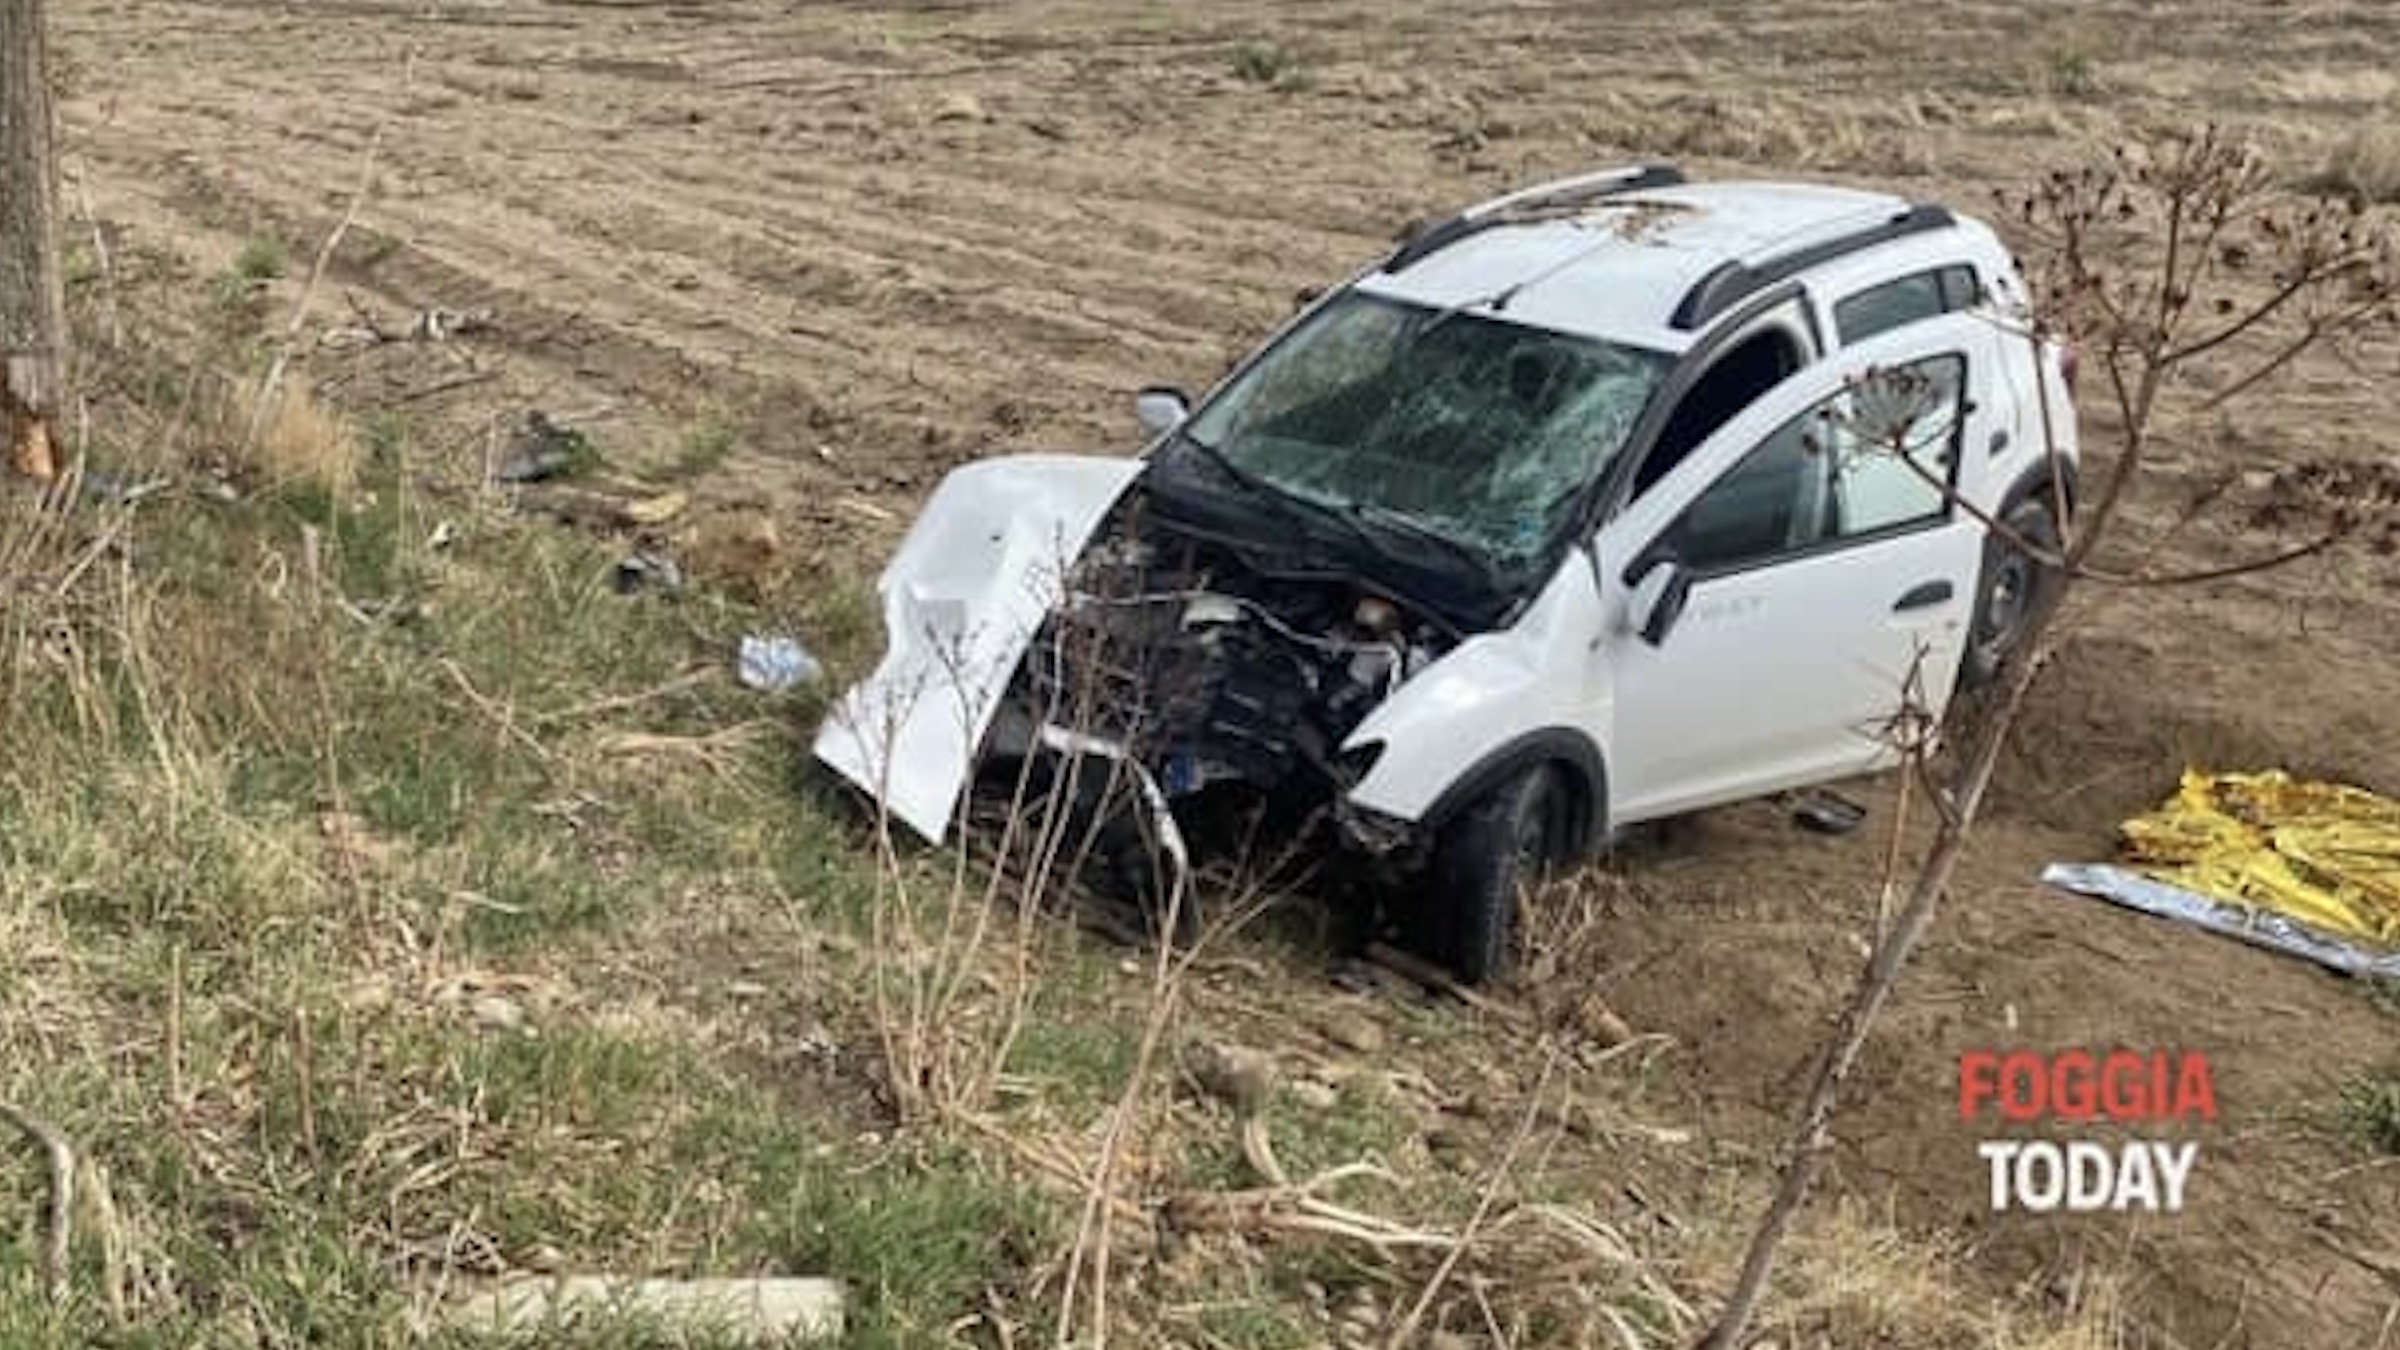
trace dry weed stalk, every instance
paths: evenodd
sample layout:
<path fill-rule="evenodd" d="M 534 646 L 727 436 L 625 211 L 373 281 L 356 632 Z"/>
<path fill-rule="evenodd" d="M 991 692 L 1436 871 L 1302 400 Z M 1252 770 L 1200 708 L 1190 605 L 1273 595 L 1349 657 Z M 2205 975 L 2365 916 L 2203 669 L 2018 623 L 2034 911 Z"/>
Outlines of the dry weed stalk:
<path fill-rule="evenodd" d="M 1276 1062 L 1263 1052 L 1232 1045 L 1207 1045 L 1191 1068 L 1200 1088 L 1231 1107 L 1241 1155 L 1261 1184 L 1230 1190 L 1178 1189 L 1152 1204 L 1165 1227 L 1185 1239 L 1221 1235 L 1239 1251 L 1255 1244 L 1337 1242 L 1375 1263 L 1385 1283 L 1409 1296 L 1389 1309 L 1376 1339 L 1395 1347 L 1418 1344 L 1427 1327 L 1455 1328 L 1457 1317 L 1482 1328 L 1493 1345 L 1529 1344 L 1539 1326 L 1540 1343 L 1597 1343 L 1603 1332 L 1638 1350 L 1659 1342 L 1634 1326 L 1617 1303 L 1636 1304 L 1680 1333 L 1697 1315 L 1625 1235 L 1604 1221 L 1565 1206 L 1516 1199 L 1529 1171 L 1538 1170 L 1566 1133 L 1579 1132 L 1572 1093 L 1556 1087 L 1566 1042 L 1543 1037 L 1522 1044 L 1541 1065 L 1535 1084 L 1477 1188 L 1472 1208 L 1460 1219 L 1404 1219 L 1335 1198 L 1335 1188 L 1363 1180 L 1401 1188 L 1404 1179 L 1370 1157 L 1341 1162 L 1295 1181 L 1276 1156 L 1266 1113 L 1279 1083 Z"/>
<path fill-rule="evenodd" d="M 44 1152 L 49 1179 L 42 1267 L 42 1276 L 48 1296 L 55 1302 L 65 1302 L 69 1292 L 68 1280 L 75 1194 L 76 1152 L 57 1126 L 11 1102 L 0 1099 L 0 1117 L 29 1138 Z"/>
<path fill-rule="evenodd" d="M 1190 976 L 1210 951 L 1258 918 L 1278 897 L 1292 860 L 1288 853 L 1262 856 L 1246 846 L 1225 873 L 1196 877 L 1179 856 L 1158 925 L 1140 1037 L 1126 1080 L 1109 1112 L 1097 1155 L 1082 1177 L 1083 1208 L 1067 1256 L 1057 1333 L 1059 1345 L 1074 1344 L 1077 1325 L 1085 1326 L 1091 1346 L 1104 1347 L 1112 1329 L 1108 1301 L 1118 1219 L 1131 1215 L 1144 1225 L 1189 1196 L 1136 1203 L 1123 1194 L 1122 1162 L 1141 1124 L 1159 1057 L 1184 1009 Z M 1263 1092 L 1250 1097 L 1253 1112 L 1242 1117 L 1243 1154 L 1275 1182 L 1271 1193 L 1300 1199 L 1300 1225 L 1385 1246 L 1405 1241 L 1407 1229 L 1320 1201 L 1313 1192 L 1371 1167 L 1338 1168 L 1298 1188 L 1287 1184 L 1255 1113 Z M 1179 944 L 1171 940 L 1204 892 L 1210 899 L 1208 919 L 1192 942 Z"/>
<path fill-rule="evenodd" d="M 1057 798 L 1039 792 L 1031 758 L 1018 768 L 996 837 L 983 840 L 971 821 L 961 826 L 947 866 L 931 866 L 905 851 L 889 806 L 891 754 L 882 754 L 872 831 L 878 861 L 869 905 L 871 1013 L 882 1052 L 890 1108 L 902 1122 L 979 1116 L 993 1094 L 1033 996 L 1040 919 L 1071 851 L 1073 824 Z M 921 700 L 939 695 L 918 687 L 876 709 L 877 725 L 852 731 L 885 747 L 893 746 Z M 988 979 L 998 987 L 1003 1010 L 997 1032 L 985 1031 L 965 1006 L 968 994 Z M 994 916 L 1004 899 L 1015 903 L 1003 950 L 994 951 Z M 964 689 L 964 659 L 960 643 L 944 654 L 953 689 Z M 976 720 L 967 693 L 958 692 L 956 714 L 972 729 Z M 1082 765 L 1070 765 L 1069 787 Z"/>
<path fill-rule="evenodd" d="M 1007 772 L 1007 794 L 996 813 L 971 788 L 989 766 L 977 763 L 946 864 L 915 853 L 902 843 L 890 805 L 894 749 L 917 716 L 957 718 L 961 740 L 975 742 L 987 712 L 976 704 L 975 633 L 926 633 L 933 664 L 913 687 L 893 689 L 877 706 L 838 705 L 832 716 L 872 752 L 879 778 L 873 787 L 874 890 L 869 898 L 869 1010 L 880 1047 L 890 1108 L 901 1121 L 982 1122 L 1038 990 L 1037 953 L 1047 930 L 1044 920 L 1090 854 L 1107 809 L 1122 803 L 1131 783 L 1124 759 L 1064 753 L 1054 776 L 1039 753 L 1029 753 Z M 1100 725 L 1101 681 L 1083 677 L 1054 687 L 1037 714 L 1046 726 L 1081 729 Z M 1085 668 L 1061 656 L 1062 668 Z M 1064 560 L 1049 563 L 1063 577 Z"/>
<path fill-rule="evenodd" d="M 1781 1241 L 1812 1191 L 1831 1133 L 1841 1087 L 1912 953 L 1932 922 L 1970 840 L 1983 799 L 2026 697 L 2057 644 L 2061 605 L 2082 582 L 2192 583 L 2272 568 L 2347 541 L 2386 539 L 2400 508 L 2390 471 L 2327 455 L 2273 478 L 2287 487 L 2253 513 L 2253 520 L 2306 527 L 2304 543 L 2172 572 L 2158 570 L 2159 555 L 2227 491 L 2214 489 L 2164 527 L 2121 547 L 2131 565 L 2097 566 L 2102 547 L 2119 551 L 2126 505 L 2156 459 L 2163 415 L 2181 394 L 2197 413 L 2214 410 L 2260 387 L 2312 350 L 2343 352 L 2400 320 L 2400 277 L 2390 223 L 2352 205 L 2297 199 L 2275 189 L 2262 155 L 2211 127 L 2122 146 L 2104 165 L 2053 174 L 2006 205 L 2028 248 L 2045 328 L 2022 335 L 2040 351 L 2053 331 L 2073 342 L 2117 414 L 2097 486 L 2062 523 L 2065 542 L 2029 609 L 2018 648 L 2011 654 L 1946 779 L 1926 795 L 1938 814 L 1937 829 L 1818 1056 L 1818 1068 L 1796 1117 L 1789 1156 L 1719 1317 L 1698 1343 L 1702 1350 L 1736 1350 L 1758 1308 Z M 2185 373 L 2204 361 L 2214 366 L 2207 392 L 2191 399 Z M 1924 722 L 1922 691 L 1904 691 L 1901 725 Z M 1912 741 L 1910 776 L 1931 775 L 1921 741 Z M 2052 492 L 2063 503 L 2067 491 L 2051 444 Z M 2221 466 L 2226 484 L 2251 465 Z M 1908 464 L 1907 445 L 1886 447 Z"/>
<path fill-rule="evenodd" d="M 340 245 L 357 220 L 374 188 L 383 141 L 389 120 L 388 115 L 377 120 L 360 157 L 357 181 L 342 215 L 321 242 L 266 371 L 252 405 L 252 418 L 240 444 L 243 459 L 256 451 L 282 405 L 283 380 L 311 312 L 314 299 Z M 412 87 L 416 56 L 413 50 L 406 57 L 400 85 L 404 91 Z"/>
<path fill-rule="evenodd" d="M 1158 1051 L 1177 1013 L 1185 973 L 1189 971 L 1192 952 L 1178 953 L 1170 940 L 1156 942 L 1142 1032 L 1128 1077 L 1110 1113 L 1087 1184 L 1085 1203 L 1068 1256 L 1066 1277 L 1059 1301 L 1058 1344 L 1073 1344 L 1079 1310 L 1088 1305 L 1089 1342 L 1097 1350 L 1106 1345 L 1110 1328 L 1108 1304 L 1120 1168 L 1143 1101 Z M 1170 885 L 1161 934 L 1173 934 L 1189 896 L 1188 867 L 1178 867 Z M 1087 1303 L 1077 1301 L 1080 1290 Z"/>

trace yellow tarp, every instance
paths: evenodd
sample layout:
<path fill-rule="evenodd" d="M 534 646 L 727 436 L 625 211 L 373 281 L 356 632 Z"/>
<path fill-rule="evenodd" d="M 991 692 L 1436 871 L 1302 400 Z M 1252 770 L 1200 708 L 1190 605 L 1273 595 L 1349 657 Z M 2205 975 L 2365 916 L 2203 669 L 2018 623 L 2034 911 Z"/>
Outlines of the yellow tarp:
<path fill-rule="evenodd" d="M 2400 951 L 2400 802 L 2351 786 L 2293 779 L 2287 773 L 2213 774 L 2187 769 L 2177 795 L 2157 810 L 2126 822 L 2121 830 L 2128 857 L 2153 879 L 2207 896 L 2280 913 L 2326 933 Z"/>

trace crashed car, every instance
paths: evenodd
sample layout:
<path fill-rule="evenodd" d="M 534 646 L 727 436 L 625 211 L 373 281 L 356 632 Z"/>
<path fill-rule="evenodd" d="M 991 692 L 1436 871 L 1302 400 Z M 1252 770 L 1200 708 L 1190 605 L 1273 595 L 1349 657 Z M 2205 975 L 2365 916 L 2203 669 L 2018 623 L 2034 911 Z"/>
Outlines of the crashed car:
<path fill-rule="evenodd" d="M 1183 857 L 1178 823 L 1212 794 L 1242 793 L 1282 819 L 1322 821 L 1331 846 L 1384 881 L 1399 937 L 1472 982 L 1506 962 L 1522 883 L 1634 823 L 1886 768 L 1899 753 L 1886 731 L 1905 696 L 1936 716 L 1956 688 L 1990 678 L 2016 642 L 2045 570 L 2018 542 L 2052 544 L 2074 497 L 2075 438 L 2065 354 L 2033 336 L 2020 271 L 1989 227 L 1939 206 L 1818 184 L 1691 182 L 1668 166 L 1605 170 L 1513 192 L 1434 224 L 1306 307 L 1196 404 L 1161 388 L 1136 400 L 1149 444 L 1137 458 L 1027 454 L 960 467 L 936 490 L 880 581 L 889 648 L 877 670 L 841 698 L 815 740 L 816 756 L 929 841 L 946 837 L 981 763 L 1100 757 L 1131 781 L 1155 843 Z"/>

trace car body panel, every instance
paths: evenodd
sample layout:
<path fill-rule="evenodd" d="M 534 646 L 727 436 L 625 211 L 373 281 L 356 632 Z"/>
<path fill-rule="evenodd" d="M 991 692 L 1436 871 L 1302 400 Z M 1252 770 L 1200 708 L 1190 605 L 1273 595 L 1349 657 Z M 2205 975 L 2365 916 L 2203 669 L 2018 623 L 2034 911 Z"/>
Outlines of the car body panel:
<path fill-rule="evenodd" d="M 1958 434 L 1958 494 L 1977 510 L 1990 511 L 2002 486 L 1985 451 L 2004 403 L 1991 397 L 2014 359 L 1983 317 L 1954 314 L 1843 349 L 1792 378 L 1735 417 L 1599 533 L 1610 626 L 1606 655 L 1612 678 L 1611 721 L 1601 739 L 1610 757 L 1613 821 L 1627 823 L 1872 770 L 1892 760 L 1892 719 L 1911 701 L 1938 719 L 1956 680 L 1980 568 L 1983 528 L 1955 505 L 1939 522 L 1851 539 L 1740 571 L 1695 575 L 1682 619 L 1655 649 L 1631 633 L 1628 612 L 1641 561 L 1697 498 L 1770 436 L 1871 370 L 1952 352 L 1966 361 L 1966 419 Z M 1895 609 L 1899 599 L 1922 586 L 1947 587 L 1937 603 Z"/>
<path fill-rule="evenodd" d="M 1897 758 L 1892 734 L 1922 650 L 1914 697 L 1938 717 L 1962 650 L 1982 536 L 1972 522 L 1954 521 L 1768 567 L 1694 580 L 1681 620 L 1659 648 L 1621 632 L 1609 642 L 1614 695 L 1608 737 L 1616 824 L 1627 824 L 1885 767 Z M 1895 615 L 1891 604 L 1905 588 L 1894 576 L 1951 578 L 1949 597 L 1938 606 Z"/>
<path fill-rule="evenodd" d="M 1589 734 L 1604 723 L 1608 694 L 1606 672 L 1590 641 L 1601 631 L 1600 597 L 1588 556 L 1578 549 L 1558 568 L 1533 604 L 1510 627 L 1470 638 L 1412 676 L 1360 722 L 1343 744 L 1348 751 L 1379 743 L 1383 751 L 1349 795 L 1353 803 L 1401 821 L 1420 821 L 1467 768 L 1493 751 L 1541 730 L 1570 729 Z"/>
<path fill-rule="evenodd" d="M 817 758 L 874 797 L 894 816 L 930 841 L 941 842 L 973 771 L 977 748 L 1035 631 L 1061 594 L 1063 572 L 1110 508 L 1140 473 L 1143 461 L 1099 456 L 1020 455 L 979 462 L 953 471 L 934 493 L 880 579 L 888 649 L 876 670 L 842 697 L 822 725 L 813 746 Z"/>
<path fill-rule="evenodd" d="M 1582 212 L 1471 236 L 1394 273 L 1377 273 L 1359 282 L 1362 290 L 1438 309 L 1471 306 L 1514 286 L 1505 316 L 1514 322 L 1665 352 L 1681 352 L 1700 335 L 1676 327 L 1670 317 L 1688 289 L 1727 257 L 1798 247 L 1888 218 L 1908 208 L 1905 198 L 1810 184 L 1712 182 L 1646 190 L 1609 198 Z"/>

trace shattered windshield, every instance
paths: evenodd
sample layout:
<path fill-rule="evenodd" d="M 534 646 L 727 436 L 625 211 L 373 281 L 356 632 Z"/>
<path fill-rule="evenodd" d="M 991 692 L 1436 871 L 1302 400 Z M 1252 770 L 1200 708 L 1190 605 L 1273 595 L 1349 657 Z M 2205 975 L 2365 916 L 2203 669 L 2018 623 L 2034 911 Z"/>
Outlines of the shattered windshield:
<path fill-rule="evenodd" d="M 1622 445 L 1670 362 L 1656 353 L 1454 310 L 1444 312 L 1353 291 L 1330 303 L 1260 359 L 1194 418 L 1185 433 L 1244 478 L 1355 519 L 1404 524 L 1472 547 L 1497 560 L 1522 560 L 1537 554 L 1559 526 L 1575 495 Z"/>

